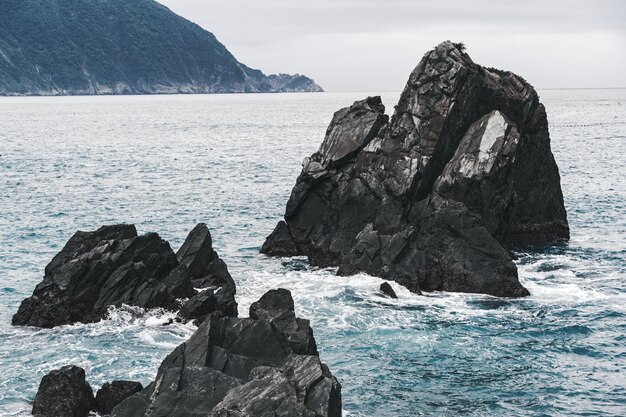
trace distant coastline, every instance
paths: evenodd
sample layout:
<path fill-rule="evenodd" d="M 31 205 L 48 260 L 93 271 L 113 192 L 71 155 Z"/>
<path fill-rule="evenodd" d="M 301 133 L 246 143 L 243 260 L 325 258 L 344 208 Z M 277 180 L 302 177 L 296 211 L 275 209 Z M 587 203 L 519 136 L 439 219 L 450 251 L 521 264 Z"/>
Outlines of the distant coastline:
<path fill-rule="evenodd" d="M 301 74 L 277 74 L 267 75 L 238 61 L 212 33 L 185 19 L 153 0 L 130 2 L 123 0 L 98 1 L 92 0 L 79 0 L 80 8 L 76 3 L 59 0 L 32 0 L 26 8 L 20 0 L 7 0 L 0 3 L 0 96 L 122 95 L 159 94 L 279 93 L 286 92 L 323 92 L 322 88 L 313 79 Z"/>

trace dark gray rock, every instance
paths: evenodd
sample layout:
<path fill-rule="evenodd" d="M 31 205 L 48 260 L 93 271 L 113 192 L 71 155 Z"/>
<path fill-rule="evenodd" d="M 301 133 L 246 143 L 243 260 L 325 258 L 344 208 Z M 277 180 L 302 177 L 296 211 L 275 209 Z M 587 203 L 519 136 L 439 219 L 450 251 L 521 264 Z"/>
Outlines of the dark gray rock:
<path fill-rule="evenodd" d="M 419 229 L 410 226 L 395 233 L 374 229 L 371 224 L 357 237 L 355 247 L 343 260 L 338 272 L 341 276 L 364 271 L 399 282 L 413 292 L 428 291 L 442 291 L 480 293 L 506 297 L 527 296 L 528 292 L 519 282 L 516 268 L 507 250 L 503 248 L 484 226 L 479 216 L 469 211 L 463 204 L 434 194 L 432 198 L 423 201 L 413 208 L 420 220 Z"/>
<path fill-rule="evenodd" d="M 196 226 L 179 252 L 180 262 L 168 244 L 155 233 L 138 236 L 133 225 L 105 226 L 94 232 L 77 232 L 46 267 L 43 281 L 36 286 L 32 296 L 22 302 L 12 321 L 12 325 L 27 325 L 47 328 L 78 322 L 88 323 L 97 321 L 105 317 L 110 306 L 132 305 L 148 309 L 157 307 L 176 310 L 180 307 L 180 299 L 195 297 L 197 292 L 192 281 L 214 288 L 214 306 L 226 315 L 236 315 L 235 286 L 224 264 L 212 248 L 210 234 L 204 224 Z M 189 314 L 188 319 L 199 318 Z"/>
<path fill-rule="evenodd" d="M 84 369 L 71 365 L 52 371 L 43 377 L 34 401 L 32 412 L 35 417 L 86 417 L 95 405 L 95 401 L 91 387 L 85 380 L 85 374 Z"/>
<path fill-rule="evenodd" d="M 178 280 L 167 276 L 178 264 L 176 256 L 167 242 L 154 233 L 138 236 L 133 225 L 103 226 L 95 232 L 77 232 L 68 242 L 60 253 L 54 257 L 45 270 L 44 280 L 36 286 L 33 295 L 23 301 L 13 319 L 13 324 L 49 327 L 77 322 L 94 322 L 104 317 L 109 306 L 132 305 L 147 308 L 161 307 L 176 309 L 176 298 L 193 296 L 193 289 L 189 280 Z"/>
<path fill-rule="evenodd" d="M 388 282 L 383 282 L 380 286 L 380 291 L 384 294 L 393 299 L 397 299 L 398 297 L 394 290 Z"/>
<path fill-rule="evenodd" d="M 138 382 L 128 381 L 118 381 L 120 380 L 109 383 L 105 383 L 97 392 L 95 399 L 96 407 L 96 411 L 103 415 L 107 415 L 110 414 L 114 407 L 130 396 L 141 391 L 143 388 L 142 384 Z"/>
<path fill-rule="evenodd" d="M 250 306 L 250 317 L 254 319 L 269 320 L 277 327 L 286 338 L 292 350 L 296 353 L 306 355 L 318 355 L 317 348 L 309 320 L 297 318 L 295 313 L 293 300 L 289 291 L 285 289 L 269 290 L 261 299 Z"/>
<path fill-rule="evenodd" d="M 322 267 L 339 266 L 339 275 L 363 272 L 399 282 L 415 292 L 439 290 L 483 293 L 501 296 L 521 296 L 529 294 L 519 283 L 517 272 L 507 248 L 531 244 L 550 244 L 569 238 L 569 231 L 557 167 L 552 154 L 545 110 L 532 86 L 516 74 L 479 66 L 454 43 L 445 42 L 426 54 L 411 75 L 391 120 L 387 120 L 379 98 L 368 98 L 336 113 L 318 152 L 307 158 L 286 207 L 285 220 L 266 240 L 262 252 L 271 255 L 307 255 L 311 264 Z M 283 242 L 292 242 L 287 251 Z"/>
<path fill-rule="evenodd" d="M 273 232 L 268 237 L 261 249 L 261 253 L 263 253 L 272 256 L 295 256 L 300 254 L 300 253 L 294 241 L 286 223 L 284 221 L 280 221 Z"/>
<path fill-rule="evenodd" d="M 211 315 L 204 321 L 190 339 L 175 349 L 162 363 L 153 382 L 141 392 L 130 397 L 118 405 L 111 414 L 116 417 L 154 417 L 166 415 L 170 417 L 233 416 L 326 416 L 333 417 L 341 415 L 341 386 L 315 354 L 305 353 L 299 354 L 292 349 L 294 343 L 290 340 L 292 329 L 299 328 L 298 320 L 293 313 L 293 301 L 287 290 L 277 290 L 267 294 L 255 304 L 253 317 L 244 319 Z"/>
<path fill-rule="evenodd" d="M 314 158 L 309 159 L 305 164 L 304 172 L 314 177 L 316 173 L 320 172 L 329 167 L 340 166 L 349 160 L 365 147 L 375 137 L 382 126 L 388 121 L 384 113 L 384 107 L 379 97 L 369 97 L 364 100 L 355 102 L 352 106 L 340 110 L 335 113 L 328 129 L 324 140 Z"/>
<path fill-rule="evenodd" d="M 275 290 L 271 290 L 264 294 L 258 301 L 251 304 L 249 314 L 252 319 L 266 319 L 271 320 L 275 319 L 280 320 L 282 316 L 287 316 L 288 318 L 295 317 L 295 309 L 293 300 L 290 291 L 285 289 L 280 288 Z"/>
<path fill-rule="evenodd" d="M 222 316 L 224 316 L 223 312 L 221 312 L 219 304 L 215 294 L 215 290 L 211 289 L 207 289 L 200 292 L 185 302 L 178 313 L 177 319 L 180 321 L 185 322 L 194 320 L 194 324 L 198 325 L 211 314 L 216 313 Z"/>
<path fill-rule="evenodd" d="M 227 316 L 237 316 L 237 304 L 235 300 L 236 286 L 225 264 L 213 248 L 209 228 L 204 224 L 200 222 L 190 233 L 177 253 L 177 257 L 180 263 L 181 273 L 189 277 L 195 288 L 206 289 L 191 298 L 182 306 L 179 315 L 183 320 L 202 319 L 211 313 L 218 311 Z"/>

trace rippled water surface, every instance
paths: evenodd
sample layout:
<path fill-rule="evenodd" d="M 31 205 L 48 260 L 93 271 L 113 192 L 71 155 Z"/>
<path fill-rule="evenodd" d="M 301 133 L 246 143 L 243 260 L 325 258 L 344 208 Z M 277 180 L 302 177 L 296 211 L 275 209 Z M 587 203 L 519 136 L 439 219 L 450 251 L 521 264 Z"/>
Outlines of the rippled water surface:
<path fill-rule="evenodd" d="M 261 244 L 281 216 L 304 157 L 315 151 L 335 110 L 367 95 L 362 93 L 315 94 L 122 97 L 0 98 L 0 416 L 27 415 L 41 377 L 49 370 L 73 362 L 85 368 L 93 388 L 118 377 L 150 382 L 163 358 L 194 331 L 190 325 L 161 326 L 172 314 L 158 311 L 146 314 L 126 308 L 113 311 L 109 320 L 89 325 L 64 326 L 50 330 L 10 327 L 11 316 L 42 278 L 45 265 L 77 229 L 92 230 L 105 223 L 134 222 L 140 232 L 156 231 L 177 249 L 196 222 L 206 222 L 212 230 L 215 245 L 236 279 L 241 313 L 269 288 L 284 287 L 293 291 L 298 315 L 311 318 L 322 357 L 342 384 L 346 416 L 624 416 L 626 412 L 626 90 L 540 91 L 549 115 L 553 148 L 560 170 L 573 238 L 568 245 L 518 254 L 521 280 L 533 296 L 518 301 L 475 295 L 435 293 L 420 297 L 394 285 L 401 299 L 389 301 L 378 294 L 379 279 L 362 275 L 349 278 L 336 277 L 331 270 L 310 269 L 303 259 L 270 259 L 258 254 Z M 399 94 L 383 94 L 383 100 L 390 112 Z"/>

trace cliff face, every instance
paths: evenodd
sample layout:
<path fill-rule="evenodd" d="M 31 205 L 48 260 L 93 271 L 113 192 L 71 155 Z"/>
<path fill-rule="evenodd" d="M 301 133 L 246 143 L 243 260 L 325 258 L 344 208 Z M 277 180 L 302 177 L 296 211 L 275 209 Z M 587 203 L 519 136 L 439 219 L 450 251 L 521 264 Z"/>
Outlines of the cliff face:
<path fill-rule="evenodd" d="M 444 42 L 426 54 L 412 73 L 390 121 L 379 97 L 371 97 L 336 112 L 319 151 L 306 160 L 286 207 L 285 216 L 263 245 L 262 252 L 280 256 L 307 255 L 312 264 L 320 266 L 339 266 L 339 274 L 368 273 L 397 281 L 415 292 L 436 290 L 484 293 L 500 296 L 523 296 L 529 293 L 518 281 L 517 270 L 506 248 L 530 244 L 549 244 L 570 237 L 557 166 L 552 155 L 545 110 L 532 86 L 516 74 L 482 67 L 474 63 L 458 44 Z"/>
<path fill-rule="evenodd" d="M 0 4 L 0 95 L 137 94 L 170 93 L 311 92 L 324 91 L 313 80 L 302 75 L 266 75 L 239 62 L 214 35 L 152 0 L 3 0 Z"/>

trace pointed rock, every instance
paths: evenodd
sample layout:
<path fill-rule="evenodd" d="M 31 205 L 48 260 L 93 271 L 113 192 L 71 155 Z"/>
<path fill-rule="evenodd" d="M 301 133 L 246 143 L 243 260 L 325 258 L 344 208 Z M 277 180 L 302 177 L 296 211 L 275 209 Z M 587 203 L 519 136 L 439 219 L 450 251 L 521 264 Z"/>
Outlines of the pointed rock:
<path fill-rule="evenodd" d="M 295 353 L 307 355 L 318 355 L 317 348 L 309 320 L 296 318 L 293 301 L 290 291 L 283 289 L 269 290 L 261 299 L 250 306 L 250 317 L 257 320 L 269 320 L 281 331 L 288 341 L 291 348 Z"/>
<path fill-rule="evenodd" d="M 237 304 L 235 300 L 236 287 L 226 265 L 213 248 L 211 236 L 208 227 L 203 223 L 199 223 L 190 233 L 177 254 L 180 265 L 177 272 L 188 277 L 196 288 L 206 289 L 189 299 L 182 307 L 179 316 L 184 320 L 198 319 L 200 321 L 211 313 L 218 311 L 225 316 L 237 316 Z"/>

